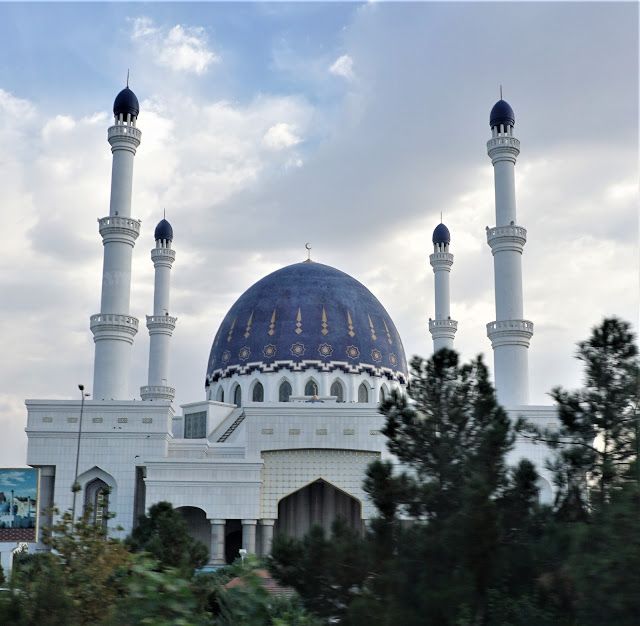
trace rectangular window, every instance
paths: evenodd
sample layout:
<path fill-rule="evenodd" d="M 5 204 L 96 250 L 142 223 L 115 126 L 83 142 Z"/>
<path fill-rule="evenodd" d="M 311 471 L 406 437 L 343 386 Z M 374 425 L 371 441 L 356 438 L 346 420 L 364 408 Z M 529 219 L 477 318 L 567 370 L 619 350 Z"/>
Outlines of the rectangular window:
<path fill-rule="evenodd" d="M 206 423 L 207 411 L 197 412 L 198 413 L 185 414 L 185 419 L 184 438 L 189 439 L 206 438 Z"/>

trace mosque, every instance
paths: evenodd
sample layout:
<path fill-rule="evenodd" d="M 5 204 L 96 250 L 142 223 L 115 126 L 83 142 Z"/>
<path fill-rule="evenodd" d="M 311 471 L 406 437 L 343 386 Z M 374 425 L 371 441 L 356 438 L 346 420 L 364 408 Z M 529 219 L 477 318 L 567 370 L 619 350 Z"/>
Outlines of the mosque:
<path fill-rule="evenodd" d="M 113 154 L 109 214 L 97 220 L 104 252 L 100 311 L 89 318 L 95 344 L 94 378 L 90 396 L 80 387 L 80 400 L 27 400 L 28 464 L 40 469 L 41 524 L 51 524 L 47 506 L 78 513 L 89 504 L 96 522 L 124 537 L 153 502 L 169 501 L 183 514 L 193 535 L 209 546 L 211 566 L 233 561 L 239 550 L 268 555 L 274 532 L 300 536 L 316 523 L 328 528 L 337 515 L 357 529 L 376 513 L 362 488 L 366 466 L 375 459 L 390 458 L 381 430 L 384 420 L 376 407 L 393 390 L 405 390 L 408 380 L 407 360 L 399 333 L 384 307 L 364 285 L 340 270 L 309 260 L 279 269 L 250 286 L 229 310 L 216 332 L 206 370 L 204 397 L 175 409 L 169 375 L 171 337 L 178 321 L 170 305 L 171 270 L 176 258 L 173 228 L 165 218 L 155 228 L 151 258 L 155 271 L 153 310 L 145 319 L 150 338 L 148 384 L 141 388 L 138 401 L 129 390 L 131 349 L 140 323 L 130 310 L 132 252 L 142 225 L 131 213 L 134 160 L 143 135 L 137 125 L 139 102 L 128 85 L 115 99 L 108 139 Z M 515 117 L 510 105 L 502 99 L 491 109 L 488 154 L 494 167 L 496 222 L 485 234 L 494 259 L 496 317 L 486 325 L 493 350 L 497 396 L 512 416 L 523 415 L 546 426 L 556 419 L 555 407 L 528 405 L 528 352 L 534 324 L 524 318 L 521 261 L 527 233 L 517 222 L 514 173 L 520 142 L 514 135 Z M 435 349 L 452 348 L 458 324 L 450 315 L 449 283 L 453 259 L 449 229 L 441 223 L 433 231 L 433 253 L 429 258 L 434 273 L 435 311 L 428 324 Z M 519 440 L 511 460 L 526 456 L 538 463 L 542 499 L 551 498 L 551 484 L 541 465 L 541 450 Z"/>

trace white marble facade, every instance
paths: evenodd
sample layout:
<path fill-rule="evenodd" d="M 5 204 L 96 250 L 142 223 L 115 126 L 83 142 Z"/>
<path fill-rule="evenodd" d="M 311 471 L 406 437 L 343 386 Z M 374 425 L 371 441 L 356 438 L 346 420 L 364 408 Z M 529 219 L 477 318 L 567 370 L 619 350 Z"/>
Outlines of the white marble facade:
<path fill-rule="evenodd" d="M 130 350 L 139 322 L 130 313 L 131 254 L 141 227 L 130 215 L 134 159 L 143 135 L 136 123 L 139 109 L 136 97 L 128 88 L 117 95 L 109 138 L 114 156 L 109 217 L 99 220 L 105 250 L 101 309 L 90 321 L 96 344 L 94 396 L 83 403 L 76 401 L 27 400 L 28 465 L 41 468 L 41 507 L 71 508 L 76 461 L 80 486 L 77 513 L 87 504 L 116 516 L 104 521 L 114 534 L 124 536 L 133 528 L 136 518 L 155 502 L 168 501 L 183 512 L 192 533 L 210 547 L 212 566 L 234 559 L 239 548 L 268 554 L 274 532 L 303 533 L 313 522 L 329 526 L 335 515 L 344 515 L 356 527 L 376 513 L 362 488 L 365 469 L 372 460 L 388 457 L 377 403 L 393 389 L 405 389 L 408 369 L 400 337 L 383 307 L 362 284 L 330 267 L 304 262 L 278 271 L 248 289 L 221 323 L 212 348 L 204 399 L 183 405 L 177 414 L 171 402 L 175 391 L 168 381 L 171 336 L 178 319 L 169 313 L 170 271 L 177 254 L 172 248 L 173 230 L 166 220 L 157 225 L 152 259 L 156 270 L 153 315 L 146 318 L 151 338 L 148 385 L 141 390 L 143 400 L 127 401 Z M 497 324 L 522 322 L 520 262 L 523 242 L 508 246 L 504 254 L 496 257 Z M 457 323 L 450 318 L 449 275 L 452 262 L 448 229 L 441 224 L 434 234 L 434 251 L 448 254 L 443 272 L 436 276 L 436 318 L 429 324 L 437 347 L 452 347 Z M 509 393 L 509 369 L 499 364 L 503 397 L 526 398 L 526 358 L 530 334 L 508 328 L 501 339 L 490 329 L 495 348 L 518 353 L 517 393 Z M 501 145 L 490 147 L 493 160 L 501 168 L 496 177 L 499 227 L 507 217 L 515 217 L 515 200 L 511 191 L 516 152 Z M 546 426 L 556 421 L 554 407 L 518 406 L 509 410 L 512 415 L 525 415 Z M 511 458 L 530 456 L 541 466 L 543 452 L 520 441 Z M 503 293 L 515 293 L 516 308 L 501 304 Z M 540 481 L 544 499 L 552 497 L 547 475 Z M 500 142 L 501 133 L 494 126 L 491 142 Z M 513 143 L 513 122 L 504 137 Z M 497 113 L 508 116 L 510 110 L 501 105 Z"/>

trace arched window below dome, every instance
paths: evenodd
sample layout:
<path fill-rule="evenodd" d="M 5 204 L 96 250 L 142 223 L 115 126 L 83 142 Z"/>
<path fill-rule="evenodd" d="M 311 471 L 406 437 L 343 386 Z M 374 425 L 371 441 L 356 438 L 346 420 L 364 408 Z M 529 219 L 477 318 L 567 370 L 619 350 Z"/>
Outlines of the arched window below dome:
<path fill-rule="evenodd" d="M 365 403 L 369 402 L 369 390 L 365 382 L 361 383 L 361 384 L 358 389 L 358 402 L 361 403 Z"/>
<path fill-rule="evenodd" d="M 233 402 L 237 407 L 241 407 L 242 405 L 242 393 L 240 385 L 237 385 L 234 390 L 233 398 Z"/>
<path fill-rule="evenodd" d="M 289 402 L 290 397 L 292 394 L 292 389 L 291 385 L 287 380 L 281 383 L 279 390 L 279 402 Z"/>
<path fill-rule="evenodd" d="M 224 402 L 224 390 L 221 384 L 217 391 L 216 398 L 217 401 L 220 402 Z"/>
<path fill-rule="evenodd" d="M 380 389 L 379 398 L 379 402 L 381 403 L 385 401 L 389 395 L 389 392 L 386 386 L 387 385 L 382 385 Z"/>
<path fill-rule="evenodd" d="M 252 394 L 252 402 L 264 402 L 264 387 L 258 380 L 253 387 Z"/>
<path fill-rule="evenodd" d="M 314 379 L 310 379 L 306 384 L 304 394 L 306 396 L 319 396 L 318 386 Z"/>
<path fill-rule="evenodd" d="M 332 383 L 330 390 L 330 395 L 336 397 L 336 401 L 341 403 L 344 402 L 344 388 L 342 384 L 338 379 Z"/>

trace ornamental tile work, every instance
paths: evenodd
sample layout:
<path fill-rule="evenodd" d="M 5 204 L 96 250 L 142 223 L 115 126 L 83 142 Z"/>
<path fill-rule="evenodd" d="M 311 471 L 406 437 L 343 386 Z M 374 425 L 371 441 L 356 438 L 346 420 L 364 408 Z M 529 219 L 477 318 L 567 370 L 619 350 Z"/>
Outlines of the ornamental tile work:
<path fill-rule="evenodd" d="M 402 343 L 393 322 L 379 301 L 360 283 L 341 271 L 319 263 L 304 262 L 285 267 L 267 276 L 248 289 L 234 304 L 222 322 L 214 340 L 207 369 L 207 382 L 239 373 L 286 370 L 297 371 L 311 367 L 325 371 L 341 370 L 347 373 L 368 372 L 373 375 L 406 382 L 407 366 Z"/>
<path fill-rule="evenodd" d="M 346 352 L 347 356 L 351 359 L 356 359 L 360 356 L 360 352 L 358 348 L 358 347 L 351 345 L 346 348 Z"/>

